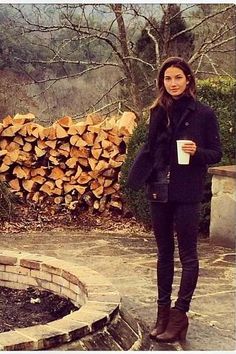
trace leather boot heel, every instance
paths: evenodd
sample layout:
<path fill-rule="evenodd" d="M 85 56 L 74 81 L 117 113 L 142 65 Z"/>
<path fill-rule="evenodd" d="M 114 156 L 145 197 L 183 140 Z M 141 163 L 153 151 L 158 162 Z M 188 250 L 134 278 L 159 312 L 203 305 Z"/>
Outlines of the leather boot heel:
<path fill-rule="evenodd" d="M 174 308 L 170 310 L 170 316 L 168 324 L 166 329 L 165 332 L 161 333 L 161 334 L 156 336 L 156 340 L 159 342 L 172 342 L 178 340 L 185 340 L 188 328 L 188 318 L 185 312 L 182 311 Z"/>
<path fill-rule="evenodd" d="M 184 328 L 183 328 L 179 335 L 179 339 L 182 341 L 185 341 L 186 339 L 186 337 L 188 329 L 188 325 Z"/>
<path fill-rule="evenodd" d="M 170 306 L 169 304 L 160 306 L 158 306 L 158 310 L 156 323 L 154 328 L 152 330 L 149 335 L 151 339 L 156 339 L 156 336 L 164 332 L 165 331 L 169 320 Z"/>

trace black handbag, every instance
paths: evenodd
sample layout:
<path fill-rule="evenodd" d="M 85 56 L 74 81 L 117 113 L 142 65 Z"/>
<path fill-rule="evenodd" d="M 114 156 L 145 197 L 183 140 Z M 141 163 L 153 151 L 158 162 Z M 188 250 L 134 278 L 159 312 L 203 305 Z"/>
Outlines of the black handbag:
<path fill-rule="evenodd" d="M 164 203 L 168 202 L 168 188 L 169 184 L 168 183 L 158 182 L 153 182 L 149 184 L 148 184 L 146 188 L 146 193 L 147 199 L 151 202 L 159 202 Z"/>
<path fill-rule="evenodd" d="M 169 168 L 164 169 L 166 170 L 160 171 L 156 174 L 156 180 L 154 181 L 150 181 L 146 186 L 146 195 L 147 199 L 151 202 L 159 202 L 164 203 L 168 202 L 168 198 L 169 182 L 170 175 Z"/>

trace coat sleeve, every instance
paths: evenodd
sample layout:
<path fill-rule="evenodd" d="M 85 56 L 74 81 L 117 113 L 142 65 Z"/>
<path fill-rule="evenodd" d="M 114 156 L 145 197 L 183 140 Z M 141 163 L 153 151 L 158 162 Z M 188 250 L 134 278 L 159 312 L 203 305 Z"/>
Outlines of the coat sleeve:
<path fill-rule="evenodd" d="M 207 115 L 205 120 L 204 131 L 204 147 L 197 147 L 197 149 L 195 154 L 192 158 L 195 163 L 207 164 L 214 164 L 220 162 L 222 156 L 221 141 L 220 143 L 219 125 L 217 119 L 213 110 L 209 109 L 209 111 Z"/>
<path fill-rule="evenodd" d="M 137 191 L 143 187 L 152 171 L 152 165 L 150 156 L 149 147 L 148 143 L 145 143 L 139 151 L 134 160 L 129 171 L 128 177 L 127 180 L 127 186 L 136 191 Z"/>
<path fill-rule="evenodd" d="M 156 134 L 158 122 L 158 114 L 160 114 L 160 107 L 156 107 L 150 111 L 150 119 L 148 129 L 148 135 L 146 143 L 142 146 L 132 164 L 129 172 L 126 185 L 132 189 L 137 191 L 143 187 L 146 183 L 153 170 L 153 159 L 154 161 L 153 152 L 154 152 L 152 147 L 154 142 L 156 138 Z"/>

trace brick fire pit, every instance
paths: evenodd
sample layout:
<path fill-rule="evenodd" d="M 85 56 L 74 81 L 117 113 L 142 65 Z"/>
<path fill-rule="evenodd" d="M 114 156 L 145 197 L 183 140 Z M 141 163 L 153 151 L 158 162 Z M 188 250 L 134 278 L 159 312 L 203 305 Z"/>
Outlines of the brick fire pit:
<path fill-rule="evenodd" d="M 65 343 L 69 343 L 76 340 L 80 349 L 87 350 L 85 338 L 91 336 L 98 331 L 106 328 L 106 331 L 113 342 L 111 348 L 121 350 L 139 349 L 142 338 L 142 334 L 139 325 L 133 321 L 127 321 L 128 317 L 123 316 L 122 322 L 126 327 L 126 332 L 132 340 L 124 342 L 119 334 L 119 331 L 114 331 L 114 325 L 119 319 L 121 315 L 120 308 L 121 300 L 119 292 L 113 286 L 108 279 L 87 267 L 79 267 L 72 263 L 46 256 L 21 252 L 0 250 L 0 286 L 18 289 L 25 289 L 32 286 L 41 289 L 48 290 L 62 296 L 69 298 L 80 309 L 60 319 L 48 323 L 44 325 L 37 325 L 29 327 L 16 329 L 8 332 L 0 333 L 0 350 L 40 350 L 58 347 Z M 109 332 L 109 326 L 113 327 Z"/>

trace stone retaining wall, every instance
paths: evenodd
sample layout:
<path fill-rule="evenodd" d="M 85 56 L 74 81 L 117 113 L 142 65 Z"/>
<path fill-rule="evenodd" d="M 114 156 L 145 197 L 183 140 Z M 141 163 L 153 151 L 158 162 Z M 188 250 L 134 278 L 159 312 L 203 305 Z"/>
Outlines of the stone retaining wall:
<path fill-rule="evenodd" d="M 119 293 L 110 282 L 106 278 L 95 271 L 83 266 L 78 267 L 74 264 L 49 257 L 22 252 L 6 251 L 0 251 L 0 286 L 4 286 L 18 289 L 22 289 L 32 286 L 42 289 L 46 289 L 58 294 L 69 298 L 76 305 L 82 308 L 60 319 L 50 322 L 45 325 L 37 325 L 25 328 L 21 328 L 6 332 L 0 334 L 0 350 L 42 350 L 57 346 L 81 338 L 109 325 L 119 311 L 121 299 Z M 140 342 L 140 333 L 137 333 L 129 327 L 133 335 L 133 342 L 128 344 L 132 348 L 135 342 Z M 139 328 L 137 332 L 141 332 Z"/>
<path fill-rule="evenodd" d="M 210 239 L 214 244 L 235 248 L 236 224 L 236 164 L 231 166 L 224 166 L 209 168 L 208 172 L 213 175 L 212 182 L 212 192 L 211 209 L 210 232 Z"/>

